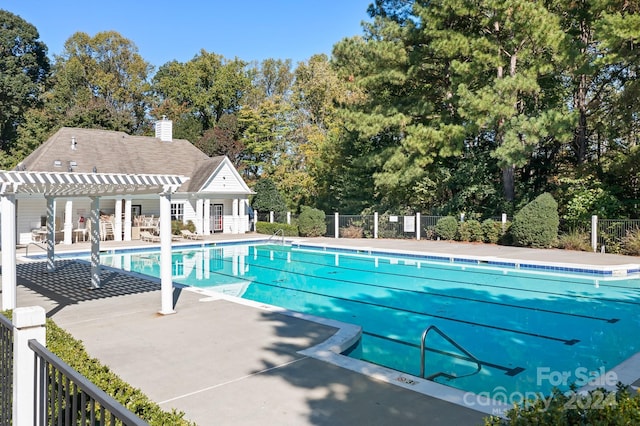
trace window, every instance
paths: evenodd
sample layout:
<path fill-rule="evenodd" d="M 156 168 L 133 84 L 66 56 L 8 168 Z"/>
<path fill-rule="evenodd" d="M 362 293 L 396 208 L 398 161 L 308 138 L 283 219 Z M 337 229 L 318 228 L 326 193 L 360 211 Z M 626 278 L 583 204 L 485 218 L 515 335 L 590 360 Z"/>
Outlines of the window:
<path fill-rule="evenodd" d="M 171 206 L 171 220 L 178 220 L 182 222 L 183 222 L 184 212 L 184 204 L 182 203 L 172 203 Z"/>

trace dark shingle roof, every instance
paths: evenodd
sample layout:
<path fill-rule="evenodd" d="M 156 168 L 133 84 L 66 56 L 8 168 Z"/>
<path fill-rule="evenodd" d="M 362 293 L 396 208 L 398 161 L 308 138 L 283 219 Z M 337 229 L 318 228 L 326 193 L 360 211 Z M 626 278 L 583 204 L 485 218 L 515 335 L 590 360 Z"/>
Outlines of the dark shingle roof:
<path fill-rule="evenodd" d="M 27 171 L 62 172 L 71 170 L 75 172 L 91 172 L 95 170 L 101 173 L 150 174 L 166 174 L 183 175 L 191 178 L 178 190 L 182 192 L 196 192 L 223 161 L 225 156 L 210 158 L 187 140 L 175 139 L 169 143 L 153 137 L 132 136 L 123 132 L 63 127 L 25 159 L 20 165 Z M 76 140 L 75 149 L 72 149 L 72 137 Z"/>

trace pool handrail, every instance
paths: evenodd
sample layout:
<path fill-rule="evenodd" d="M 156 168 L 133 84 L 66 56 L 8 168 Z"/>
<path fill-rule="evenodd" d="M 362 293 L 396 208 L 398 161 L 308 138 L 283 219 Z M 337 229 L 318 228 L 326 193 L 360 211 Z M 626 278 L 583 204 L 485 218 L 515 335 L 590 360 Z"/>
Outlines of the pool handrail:
<path fill-rule="evenodd" d="M 425 379 L 430 380 L 432 380 L 439 376 L 444 375 L 451 379 L 459 378 L 474 375 L 481 371 L 481 361 L 479 360 L 442 331 L 435 325 L 431 325 L 422 332 L 420 351 L 420 377 L 425 378 L 425 361 L 426 339 L 429 332 L 433 330 L 459 350 L 464 353 L 467 357 L 477 365 L 474 372 L 460 376 L 453 376 L 444 372 L 440 372 L 433 374 Z"/>
<path fill-rule="evenodd" d="M 26 245 L 25 250 L 25 258 L 29 258 L 29 246 L 34 245 L 39 248 L 45 251 L 46 253 L 49 249 L 41 243 L 33 241 L 31 241 Z M 56 257 L 61 260 L 62 258 L 56 254 L 54 254 L 54 258 L 56 258 Z"/>
<path fill-rule="evenodd" d="M 274 233 L 269 237 L 268 241 L 269 241 L 280 234 L 281 238 L 281 244 L 283 245 L 285 244 L 285 240 L 284 229 L 282 228 L 278 228 L 280 229 L 276 229 Z"/>

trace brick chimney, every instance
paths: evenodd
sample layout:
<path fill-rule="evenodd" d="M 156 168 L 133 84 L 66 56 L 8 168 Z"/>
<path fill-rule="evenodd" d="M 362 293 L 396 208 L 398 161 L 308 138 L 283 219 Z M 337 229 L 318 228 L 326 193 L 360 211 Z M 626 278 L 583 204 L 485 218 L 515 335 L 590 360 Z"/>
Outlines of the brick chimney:
<path fill-rule="evenodd" d="M 162 116 L 162 120 L 156 121 L 155 126 L 155 137 L 160 139 L 161 141 L 168 142 L 172 142 L 172 121 L 167 119 L 166 116 Z"/>

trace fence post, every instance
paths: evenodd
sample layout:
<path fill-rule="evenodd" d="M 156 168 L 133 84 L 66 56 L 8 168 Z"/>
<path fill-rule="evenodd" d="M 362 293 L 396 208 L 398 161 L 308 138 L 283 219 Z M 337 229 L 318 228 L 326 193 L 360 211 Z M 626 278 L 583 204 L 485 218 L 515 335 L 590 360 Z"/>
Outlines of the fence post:
<path fill-rule="evenodd" d="M 291 212 L 289 211 L 287 211 L 287 217 L 286 215 L 287 219 L 285 220 L 287 220 L 287 224 L 290 225 L 291 225 Z"/>
<path fill-rule="evenodd" d="M 45 309 L 39 306 L 15 308 L 13 312 L 12 321 L 14 328 L 14 349 L 13 360 L 14 364 L 13 381 L 13 425 L 32 424 L 34 417 L 35 401 L 34 390 L 36 377 L 34 372 L 35 354 L 28 346 L 28 341 L 34 339 L 46 346 Z"/>
<path fill-rule="evenodd" d="M 272 211 L 270 211 L 269 215 L 269 219 L 270 223 L 274 223 L 274 212 Z"/>
<path fill-rule="evenodd" d="M 591 222 L 591 243 L 593 251 L 594 252 L 598 251 L 597 250 L 598 234 L 597 236 L 598 230 L 598 216 L 596 215 L 592 215 Z"/>
<path fill-rule="evenodd" d="M 421 215 L 418 211 L 416 214 L 416 239 L 419 241 L 421 237 L 420 229 L 421 229 L 420 223 L 421 219 Z"/>
<path fill-rule="evenodd" d="M 378 226 L 379 224 L 378 212 L 374 212 L 374 239 L 377 239 L 378 237 Z"/>
<path fill-rule="evenodd" d="M 335 221 L 334 226 L 334 236 L 336 239 L 339 238 L 339 213 L 337 212 L 335 212 L 334 217 Z"/>

